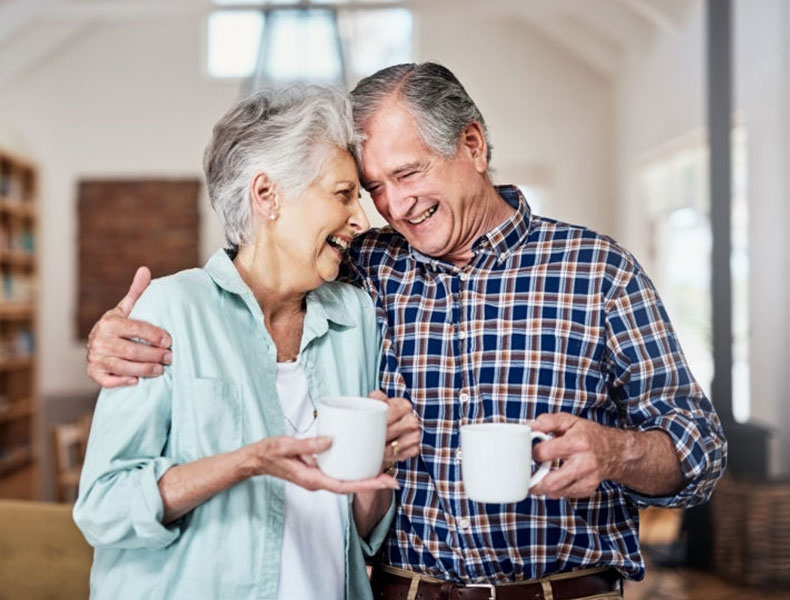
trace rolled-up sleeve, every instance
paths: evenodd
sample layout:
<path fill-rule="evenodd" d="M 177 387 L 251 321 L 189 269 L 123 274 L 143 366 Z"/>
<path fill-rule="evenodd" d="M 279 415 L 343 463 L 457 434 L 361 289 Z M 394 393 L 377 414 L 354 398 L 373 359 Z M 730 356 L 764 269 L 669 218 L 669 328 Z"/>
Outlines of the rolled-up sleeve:
<path fill-rule="evenodd" d="M 644 496 L 632 490 L 628 493 L 637 504 L 679 507 L 691 506 L 707 501 L 726 466 L 727 446 L 720 420 L 714 408 L 691 373 L 667 314 L 650 280 L 637 266 L 606 306 L 606 320 L 608 355 L 606 360 L 611 394 L 617 402 L 627 427 L 641 431 L 662 430 L 672 439 L 686 484 L 676 495 L 662 497 Z"/>
<path fill-rule="evenodd" d="M 379 550 L 384 542 L 389 532 L 392 521 L 394 517 L 396 504 L 395 499 L 395 495 L 393 492 L 391 501 L 387 511 L 367 536 L 365 537 L 360 536 L 360 545 L 365 556 L 370 557 L 374 556 Z"/>
<path fill-rule="evenodd" d="M 141 378 L 135 386 L 101 390 L 93 419 L 87 451 L 80 479 L 78 498 L 73 511 L 74 519 L 88 542 L 95 547 L 134 548 L 163 548 L 177 539 L 180 533 L 178 523 L 162 526 L 163 506 L 157 482 L 175 462 L 165 455 L 170 431 L 172 380 L 168 367 L 163 376 L 151 378 Z M 162 308 L 157 299 L 157 289 L 155 281 L 138 301 L 131 317 L 162 325 Z"/>

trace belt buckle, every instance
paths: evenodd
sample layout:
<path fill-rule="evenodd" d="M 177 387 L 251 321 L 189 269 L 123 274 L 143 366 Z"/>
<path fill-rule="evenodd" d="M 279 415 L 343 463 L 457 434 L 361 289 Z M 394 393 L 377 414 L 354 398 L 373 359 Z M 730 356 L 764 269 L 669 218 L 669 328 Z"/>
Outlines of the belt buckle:
<path fill-rule="evenodd" d="M 471 583 L 464 586 L 470 588 L 487 588 L 489 591 L 489 600 L 497 600 L 496 586 L 492 584 L 485 583 L 481 583 L 475 584 Z"/>

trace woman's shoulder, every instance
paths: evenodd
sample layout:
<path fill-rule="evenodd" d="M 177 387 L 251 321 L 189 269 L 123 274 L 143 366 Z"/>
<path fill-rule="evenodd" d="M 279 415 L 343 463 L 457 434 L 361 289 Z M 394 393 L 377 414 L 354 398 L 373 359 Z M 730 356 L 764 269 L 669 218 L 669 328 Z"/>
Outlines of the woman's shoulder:
<path fill-rule="evenodd" d="M 192 268 L 152 280 L 149 285 L 137 301 L 131 314 L 132 318 L 149 320 L 163 316 L 165 312 L 169 312 L 200 301 L 205 301 L 208 292 L 215 287 L 211 279 L 204 269 Z"/>

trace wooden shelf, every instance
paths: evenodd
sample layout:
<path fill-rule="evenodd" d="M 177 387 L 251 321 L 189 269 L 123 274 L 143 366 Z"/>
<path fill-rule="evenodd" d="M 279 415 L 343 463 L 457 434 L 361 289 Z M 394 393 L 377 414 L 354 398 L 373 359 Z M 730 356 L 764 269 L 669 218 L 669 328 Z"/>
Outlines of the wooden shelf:
<path fill-rule="evenodd" d="M 0 456 L 0 477 L 32 463 L 34 459 L 34 454 L 31 446 L 22 446 L 10 450 Z"/>
<path fill-rule="evenodd" d="M 39 428 L 36 349 L 38 345 L 37 307 L 38 297 L 38 255 L 39 241 L 37 200 L 39 183 L 38 171 L 35 164 L 0 149 L 0 268 L 2 275 L 0 306 L 0 357 L 0 381 L 0 395 L 4 400 L 0 413 L 0 497 L 35 499 L 38 494 L 38 470 L 36 457 L 43 454 L 43 440 Z"/>
<path fill-rule="evenodd" d="M 31 202 L 17 201 L 11 201 L 0 197 L 0 213 L 4 213 L 13 216 L 31 219 L 35 219 L 37 215 L 36 207 Z"/>
<path fill-rule="evenodd" d="M 0 301 L 0 319 L 19 320 L 24 320 L 31 319 L 35 316 L 36 308 L 35 304 L 31 303 L 20 302 Z"/>
<path fill-rule="evenodd" d="M 0 359 L 0 371 L 10 371 L 30 368 L 34 366 L 34 359 L 30 356 L 21 356 L 17 357 L 4 359 Z"/>
<path fill-rule="evenodd" d="M 24 251 L 10 251 L 6 250 L 4 251 L 0 251 L 0 263 L 8 265 L 12 265 L 22 267 L 30 267 L 35 266 L 36 257 L 33 253 Z"/>
<path fill-rule="evenodd" d="M 0 409 L 0 423 L 9 422 L 28 417 L 36 413 L 35 412 L 32 399 L 21 399 L 13 402 Z"/>

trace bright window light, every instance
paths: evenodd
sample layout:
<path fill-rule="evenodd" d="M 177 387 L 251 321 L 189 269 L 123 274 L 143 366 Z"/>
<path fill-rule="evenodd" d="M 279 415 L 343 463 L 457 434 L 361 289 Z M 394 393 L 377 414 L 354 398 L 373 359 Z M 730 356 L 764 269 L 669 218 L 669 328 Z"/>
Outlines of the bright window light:
<path fill-rule="evenodd" d="M 221 10 L 210 13 L 208 21 L 208 71 L 211 76 L 219 78 L 237 78 L 249 76 L 254 70 L 257 59 L 258 50 L 264 23 L 263 12 L 251 10 Z"/>
<path fill-rule="evenodd" d="M 249 78 L 253 89 L 259 86 L 297 81 L 344 84 L 353 87 L 359 79 L 387 66 L 412 61 L 412 37 L 413 21 L 411 12 L 405 8 L 343 9 L 344 0 L 313 0 L 313 5 L 324 4 L 327 8 L 293 9 L 294 0 L 255 0 L 244 5 L 256 4 L 262 7 L 261 11 L 239 7 L 240 0 L 213 0 L 216 4 L 227 7 L 212 11 L 208 21 L 208 73 L 216 78 Z M 392 0 L 360 0 L 374 4 L 388 3 Z"/>
<path fill-rule="evenodd" d="M 334 14 L 329 10 L 293 10 L 283 9 L 270 12 L 264 30 L 262 56 L 262 74 L 265 82 L 276 83 L 304 81 L 329 83 L 333 82 L 342 83 L 344 74 L 340 46 Z"/>
<path fill-rule="evenodd" d="M 355 79 L 369 75 L 386 66 L 412 61 L 412 13 L 408 9 L 393 9 L 363 10 L 345 13 L 342 22 L 343 36 L 348 48 L 349 74 Z"/>

